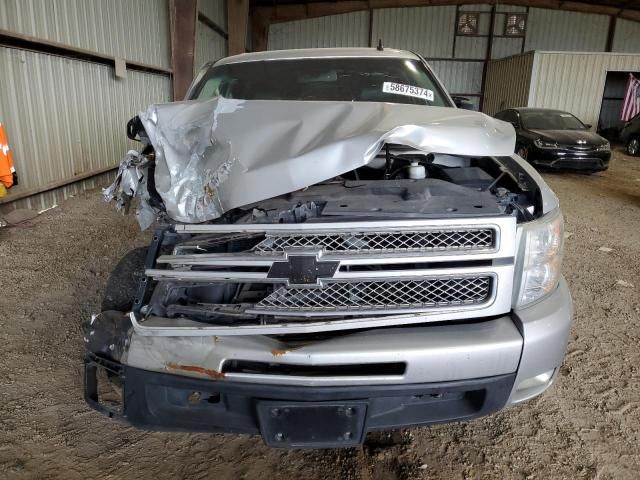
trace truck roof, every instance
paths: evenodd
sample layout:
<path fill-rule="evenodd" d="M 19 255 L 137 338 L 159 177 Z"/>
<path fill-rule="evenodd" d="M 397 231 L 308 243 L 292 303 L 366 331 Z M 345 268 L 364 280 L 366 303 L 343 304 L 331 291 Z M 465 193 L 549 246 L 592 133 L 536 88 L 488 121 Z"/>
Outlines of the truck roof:
<path fill-rule="evenodd" d="M 419 58 L 416 54 L 407 51 L 392 49 L 377 50 L 376 48 L 312 48 L 310 49 L 295 49 L 255 52 L 236 55 L 220 59 L 214 65 L 220 65 L 256 61 L 285 60 L 311 58 L 337 58 L 360 57 L 381 57 L 402 58 L 415 60 Z"/>

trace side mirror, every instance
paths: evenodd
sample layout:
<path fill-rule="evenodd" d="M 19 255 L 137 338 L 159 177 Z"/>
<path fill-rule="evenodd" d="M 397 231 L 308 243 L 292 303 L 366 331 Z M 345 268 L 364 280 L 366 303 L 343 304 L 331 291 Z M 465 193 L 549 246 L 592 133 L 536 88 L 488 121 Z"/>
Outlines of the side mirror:
<path fill-rule="evenodd" d="M 517 122 L 512 122 L 514 121 L 508 123 L 511 123 L 514 128 L 514 129 L 518 130 L 519 128 L 519 126 Z"/>
<path fill-rule="evenodd" d="M 592 125 L 590 124 L 584 124 L 584 125 L 587 129 L 591 129 L 592 127 Z"/>
<path fill-rule="evenodd" d="M 475 110 L 475 108 L 473 104 L 467 97 L 459 96 L 452 96 L 453 101 L 457 108 L 459 108 L 469 110 Z"/>

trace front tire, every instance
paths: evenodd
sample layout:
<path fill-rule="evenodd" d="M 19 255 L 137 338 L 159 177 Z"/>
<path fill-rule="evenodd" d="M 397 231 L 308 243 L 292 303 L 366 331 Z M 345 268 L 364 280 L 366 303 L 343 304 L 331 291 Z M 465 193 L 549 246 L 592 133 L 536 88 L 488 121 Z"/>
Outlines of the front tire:
<path fill-rule="evenodd" d="M 636 136 L 633 136 L 628 142 L 626 146 L 626 151 L 628 155 L 633 156 L 637 156 L 640 152 L 640 137 Z"/>
<path fill-rule="evenodd" d="M 121 259 L 112 272 L 107 284 L 102 305 L 102 311 L 113 310 L 127 312 L 131 310 L 140 281 L 144 277 L 145 263 L 147 247 L 142 247 L 130 251 Z"/>

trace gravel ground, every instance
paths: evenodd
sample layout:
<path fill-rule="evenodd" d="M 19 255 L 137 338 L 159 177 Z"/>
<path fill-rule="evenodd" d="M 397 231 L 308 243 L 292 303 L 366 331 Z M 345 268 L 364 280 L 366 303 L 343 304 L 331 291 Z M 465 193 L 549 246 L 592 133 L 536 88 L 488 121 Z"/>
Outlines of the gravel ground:
<path fill-rule="evenodd" d="M 140 233 L 133 219 L 121 217 L 100 200 L 98 191 L 89 192 L 18 227 L 0 230 L 0 345 L 0 477 L 7 478 L 217 478 L 298 478 L 313 479 L 498 478 L 502 479 L 559 478 L 637 479 L 640 468 L 640 327 L 640 160 L 616 152 L 609 171 L 594 175 L 555 174 L 545 176 L 561 198 L 568 236 L 564 270 L 573 292 L 576 314 L 567 356 L 556 385 L 541 397 L 515 408 L 476 421 L 370 436 L 362 448 L 339 451 L 283 451 L 266 449 L 259 438 L 228 435 L 150 433 L 119 425 L 88 409 L 83 402 L 81 384 L 83 347 L 80 322 L 97 310 L 111 268 L 128 249 L 145 244 L 149 235 Z"/>

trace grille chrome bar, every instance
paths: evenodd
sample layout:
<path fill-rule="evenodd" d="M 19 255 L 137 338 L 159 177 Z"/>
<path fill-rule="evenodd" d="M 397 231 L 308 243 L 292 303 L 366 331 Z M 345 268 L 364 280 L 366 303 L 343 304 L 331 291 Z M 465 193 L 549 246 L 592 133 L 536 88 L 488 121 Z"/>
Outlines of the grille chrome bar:
<path fill-rule="evenodd" d="M 391 264 L 441 262 L 467 260 L 486 260 L 496 258 L 496 255 L 490 252 L 413 252 L 383 253 L 356 253 L 348 255 L 331 253 L 327 253 L 317 250 L 312 253 L 317 253 L 325 261 L 339 261 L 342 266 L 355 265 L 378 265 Z M 157 258 L 156 263 L 176 266 L 243 267 L 270 267 L 274 261 L 286 261 L 289 254 L 311 251 L 302 249 L 299 252 L 291 250 L 277 254 L 263 255 L 249 252 L 229 253 L 212 253 L 177 255 L 162 255 Z M 467 255 L 459 255 L 463 253 Z"/>
<path fill-rule="evenodd" d="M 409 230 L 457 229 L 482 228 L 486 227 L 491 228 L 497 227 L 501 230 L 513 223 L 513 233 L 515 233 L 515 223 L 513 217 L 480 217 L 475 218 L 397 220 L 385 220 L 350 222 L 327 222 L 319 223 L 309 222 L 292 225 L 287 224 L 178 224 L 174 226 L 175 232 L 196 234 L 207 233 L 253 233 L 260 232 L 264 233 L 275 232 L 283 234 L 317 233 L 350 232 L 356 231 L 361 232 L 397 231 L 401 232 Z"/>
<path fill-rule="evenodd" d="M 408 280 L 430 278 L 438 276 L 449 276 L 454 273 L 458 275 L 469 275 L 486 273 L 488 267 L 458 267 L 454 269 L 447 268 L 405 269 L 360 271 L 354 272 L 336 272 L 333 278 L 324 283 L 343 282 L 372 281 L 393 278 L 397 280 Z M 284 283 L 282 278 L 269 278 L 267 272 L 249 272 L 217 270 L 200 271 L 186 270 L 156 269 L 147 269 L 144 274 L 156 280 L 167 279 L 179 281 L 224 282 L 232 281 L 239 282 L 273 283 L 272 284 Z M 495 267 L 491 267 L 494 272 Z"/>

